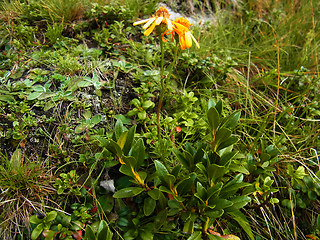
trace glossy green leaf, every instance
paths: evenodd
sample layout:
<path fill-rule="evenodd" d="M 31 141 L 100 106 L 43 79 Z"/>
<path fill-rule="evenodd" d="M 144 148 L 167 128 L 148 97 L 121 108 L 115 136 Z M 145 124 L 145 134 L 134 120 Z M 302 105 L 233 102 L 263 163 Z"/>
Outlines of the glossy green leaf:
<path fill-rule="evenodd" d="M 190 219 L 186 221 L 183 228 L 183 233 L 187 233 L 192 234 L 194 231 L 194 221 Z"/>
<path fill-rule="evenodd" d="M 136 167 L 139 167 L 144 162 L 145 158 L 145 148 L 143 140 L 140 138 L 133 146 L 132 148 L 131 155 L 132 156 L 137 160 L 137 164 Z"/>
<path fill-rule="evenodd" d="M 130 104 L 131 104 L 138 108 L 139 106 L 140 108 L 141 102 L 138 100 L 140 99 L 134 98 L 135 99 L 131 100 Z"/>
<path fill-rule="evenodd" d="M 226 207 L 231 207 L 233 204 L 234 203 L 226 199 L 218 198 L 218 199 L 210 201 L 208 201 L 210 205 L 214 205 L 215 206 L 214 210 L 218 210 L 228 208 Z"/>
<path fill-rule="evenodd" d="M 215 164 L 210 164 L 207 168 L 208 179 L 209 177 L 213 183 L 214 183 L 225 174 L 225 168 L 224 166 L 220 166 Z"/>
<path fill-rule="evenodd" d="M 123 125 L 122 121 L 119 119 L 118 119 L 115 125 L 114 132 L 115 137 L 114 141 L 117 141 L 122 133 L 128 130 L 123 126 Z"/>
<path fill-rule="evenodd" d="M 195 173 L 191 173 L 190 176 L 182 180 L 176 184 L 176 187 L 178 194 L 182 196 L 182 195 L 186 194 L 186 193 L 191 191 L 192 187 L 197 176 Z"/>
<path fill-rule="evenodd" d="M 91 118 L 91 123 L 95 125 L 101 122 L 102 118 L 103 117 L 99 114 L 94 116 Z"/>
<path fill-rule="evenodd" d="M 41 222 L 40 224 L 36 226 L 34 230 L 33 230 L 31 234 L 31 238 L 32 240 L 36 240 L 40 235 L 44 229 L 44 226 Z"/>
<path fill-rule="evenodd" d="M 142 105 L 142 108 L 145 110 L 150 109 L 148 108 L 153 108 L 155 106 L 154 102 L 150 101 L 152 100 L 146 100 L 148 101 L 144 101 Z"/>
<path fill-rule="evenodd" d="M 229 138 L 230 137 L 232 133 L 230 129 L 224 128 L 219 128 L 219 129 L 216 133 L 215 137 L 214 142 L 215 149 L 214 149 L 216 152 L 219 146 L 224 140 Z"/>
<path fill-rule="evenodd" d="M 0 95 L 0 101 L 7 102 L 7 103 L 11 103 L 15 102 L 15 98 L 11 95 Z"/>
<path fill-rule="evenodd" d="M 56 211 L 52 211 L 50 212 L 49 212 L 45 218 L 46 220 L 46 222 L 52 222 L 57 216 L 57 212 Z"/>
<path fill-rule="evenodd" d="M 215 132 L 217 129 L 219 125 L 220 121 L 220 119 L 218 111 L 217 111 L 215 107 L 214 109 L 213 107 L 209 109 L 207 113 L 207 116 L 210 129 Z"/>
<path fill-rule="evenodd" d="M 247 234 L 250 239 L 253 240 L 254 240 L 254 237 L 250 226 L 248 222 L 248 221 L 243 213 L 239 211 L 232 211 L 234 212 L 230 212 L 227 214 L 233 218 L 233 219 L 239 223 L 239 224 Z"/>
<path fill-rule="evenodd" d="M 159 189 L 153 188 L 155 189 L 151 189 L 153 190 L 147 192 L 149 196 L 155 200 L 159 200 L 161 192 Z"/>
<path fill-rule="evenodd" d="M 121 157 L 122 159 L 123 154 L 122 150 L 118 144 L 112 140 L 109 140 L 109 142 L 106 148 L 112 153 L 118 157 L 119 158 Z"/>
<path fill-rule="evenodd" d="M 233 205 L 224 209 L 227 212 L 233 212 L 238 210 L 242 208 L 246 205 L 251 201 L 251 198 L 247 196 L 236 196 L 238 197 L 234 197 L 228 200 L 230 201 L 234 204 Z"/>
<path fill-rule="evenodd" d="M 231 151 L 233 152 L 228 152 L 223 154 L 220 158 L 219 165 L 224 166 L 228 165 L 230 162 L 234 157 L 235 156 L 237 155 L 238 151 Z"/>
<path fill-rule="evenodd" d="M 182 167 L 182 165 L 177 165 L 172 169 L 171 174 L 177 178 L 179 174 Z"/>
<path fill-rule="evenodd" d="M 39 219 L 36 215 L 32 215 L 29 220 L 31 222 L 29 223 L 36 224 L 37 224 L 37 225 L 42 222 L 42 219 Z"/>
<path fill-rule="evenodd" d="M 182 165 L 189 170 L 190 170 L 191 165 L 190 161 L 189 163 L 188 161 L 180 151 L 176 149 L 173 149 L 174 152 L 177 158 Z"/>
<path fill-rule="evenodd" d="M 221 127 L 229 128 L 230 129 L 234 128 L 237 124 L 240 118 L 241 114 L 241 112 L 239 111 L 237 111 L 233 113 L 227 117 L 223 120 L 223 123 Z"/>
<path fill-rule="evenodd" d="M 233 145 L 238 142 L 239 138 L 238 140 L 238 137 L 234 136 L 231 136 L 225 140 L 222 141 L 217 148 L 217 151 L 221 150 L 230 146 Z"/>
<path fill-rule="evenodd" d="M 113 233 L 111 231 L 106 221 L 102 220 L 99 225 L 97 237 L 97 240 L 112 240 Z"/>
<path fill-rule="evenodd" d="M 156 160 L 154 162 L 156 168 L 156 172 L 161 181 L 164 183 L 166 182 L 166 179 L 165 178 L 169 173 L 167 169 L 160 161 Z"/>
<path fill-rule="evenodd" d="M 86 240 L 96 240 L 95 234 L 94 233 L 90 225 L 87 225 L 85 229 L 85 233 L 84 238 Z"/>
<path fill-rule="evenodd" d="M 156 216 L 154 220 L 154 228 L 155 230 L 159 230 L 163 225 L 167 223 L 167 209 L 163 209 L 163 210 L 159 212 Z"/>
<path fill-rule="evenodd" d="M 107 194 L 99 196 L 98 197 L 97 199 L 99 203 L 98 205 L 98 209 L 99 208 L 105 212 L 106 213 L 110 213 L 113 208 L 114 204 L 114 200 L 111 195 Z"/>
<path fill-rule="evenodd" d="M 207 200 L 207 191 L 202 185 L 200 182 L 197 182 L 197 191 L 195 195 L 198 198 L 204 202 Z"/>
<path fill-rule="evenodd" d="M 156 206 L 156 201 L 152 198 L 147 197 L 147 198 L 144 199 L 144 204 L 143 208 L 144 212 L 144 215 L 147 216 L 151 215 L 154 211 Z"/>
<path fill-rule="evenodd" d="M 138 108 L 135 108 L 131 110 L 127 113 L 128 118 L 129 117 L 131 117 L 137 114 L 138 114 L 139 110 Z"/>
<path fill-rule="evenodd" d="M 123 150 L 125 144 L 127 139 L 128 133 L 128 131 L 126 131 L 122 133 L 119 137 L 117 141 L 117 143 L 121 150 Z"/>
<path fill-rule="evenodd" d="M 196 231 L 186 240 L 202 240 L 202 235 L 201 231 Z"/>
<path fill-rule="evenodd" d="M 129 130 L 123 147 L 122 150 L 125 155 L 128 155 L 130 150 L 131 149 L 134 138 L 134 137 L 136 130 L 136 126 L 134 126 L 136 125 L 132 126 Z"/>
<path fill-rule="evenodd" d="M 220 194 L 220 192 L 223 186 L 223 184 L 224 183 L 220 182 L 216 184 L 211 187 L 207 190 L 207 199 L 209 199 L 213 200 L 218 198 Z"/>
<path fill-rule="evenodd" d="M 136 187 L 127 187 L 129 188 L 124 188 L 119 190 L 113 194 L 113 197 L 116 198 L 127 198 L 135 196 L 139 194 L 144 191 L 146 190 L 144 188 Z"/>
<path fill-rule="evenodd" d="M 219 209 L 221 210 L 207 210 L 205 213 L 205 215 L 209 217 L 210 219 L 215 220 L 217 218 L 221 217 L 224 213 L 223 209 Z"/>
<path fill-rule="evenodd" d="M 146 111 L 142 110 L 144 111 L 139 111 L 137 114 L 138 118 L 141 120 L 145 120 L 147 116 L 147 115 Z"/>
<path fill-rule="evenodd" d="M 32 93 L 28 95 L 27 100 L 34 100 L 38 98 L 39 98 L 39 96 L 43 93 L 41 92 L 32 92 Z"/>

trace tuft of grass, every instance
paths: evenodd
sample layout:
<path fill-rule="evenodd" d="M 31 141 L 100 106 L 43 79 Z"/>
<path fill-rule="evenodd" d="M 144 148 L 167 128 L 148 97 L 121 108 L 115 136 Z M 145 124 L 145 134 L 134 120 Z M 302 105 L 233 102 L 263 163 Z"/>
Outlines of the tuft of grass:
<path fill-rule="evenodd" d="M 17 149 L 10 159 L 5 155 L 0 155 L 0 237 L 3 239 L 15 239 L 18 235 L 22 236 L 24 231 L 30 228 L 29 217 L 31 215 L 35 212 L 41 211 L 48 195 L 52 190 L 49 185 L 50 180 L 50 176 L 46 168 L 44 168 L 37 160 L 36 162 L 30 161 L 24 157 L 21 150 Z"/>

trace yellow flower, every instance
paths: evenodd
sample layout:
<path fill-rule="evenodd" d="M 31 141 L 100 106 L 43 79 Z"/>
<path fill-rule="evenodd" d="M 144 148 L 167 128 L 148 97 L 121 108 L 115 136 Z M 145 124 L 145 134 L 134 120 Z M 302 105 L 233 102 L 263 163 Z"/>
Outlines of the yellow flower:
<path fill-rule="evenodd" d="M 173 23 L 174 25 L 172 34 L 177 33 L 179 36 L 179 42 L 182 50 L 184 50 L 186 48 L 190 48 L 192 45 L 192 41 L 194 41 L 197 47 L 200 48 L 199 44 L 192 34 L 189 30 L 189 28 L 192 24 L 185 18 L 178 18 L 173 21 Z"/>
<path fill-rule="evenodd" d="M 150 18 L 138 21 L 133 24 L 134 26 L 145 23 L 142 28 L 147 30 L 144 33 L 145 36 L 147 36 L 153 31 L 156 26 L 161 24 L 162 23 L 168 26 L 168 30 L 172 31 L 173 29 L 173 25 L 170 19 L 169 18 L 170 15 L 168 11 L 165 7 L 160 7 L 156 12 L 156 16 L 153 16 Z"/>

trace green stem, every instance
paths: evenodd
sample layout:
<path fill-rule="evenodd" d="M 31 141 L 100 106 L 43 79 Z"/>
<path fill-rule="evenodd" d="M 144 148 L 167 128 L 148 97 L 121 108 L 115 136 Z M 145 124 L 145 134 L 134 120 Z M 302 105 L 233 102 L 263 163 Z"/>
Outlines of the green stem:
<path fill-rule="evenodd" d="M 157 112 L 157 127 L 158 139 L 160 142 L 161 138 L 160 123 L 160 115 L 162 104 L 164 93 L 164 58 L 164 54 L 163 43 L 161 34 L 160 32 L 159 37 L 161 53 L 161 58 L 160 75 L 161 86 L 159 102 Z"/>
<path fill-rule="evenodd" d="M 161 88 L 159 102 L 157 112 L 157 125 L 158 137 L 159 141 L 161 139 L 160 122 L 160 114 L 163 100 L 164 96 L 165 88 L 165 78 L 168 82 L 172 74 L 173 68 L 175 65 L 177 59 L 178 53 L 178 48 L 179 50 L 178 43 L 177 43 L 174 55 L 174 59 L 172 63 L 170 64 L 169 68 L 169 72 L 166 78 L 164 75 L 164 54 L 162 37 L 160 34 L 159 38 L 160 38 L 161 57 L 161 65 L 160 72 Z"/>

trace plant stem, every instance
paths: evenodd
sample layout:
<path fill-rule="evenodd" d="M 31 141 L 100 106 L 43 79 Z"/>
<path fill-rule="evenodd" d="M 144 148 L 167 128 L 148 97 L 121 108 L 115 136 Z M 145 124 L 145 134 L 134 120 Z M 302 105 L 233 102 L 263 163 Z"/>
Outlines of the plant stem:
<path fill-rule="evenodd" d="M 157 34 L 159 35 L 160 46 L 161 52 L 161 61 L 160 72 L 160 76 L 161 86 L 160 95 L 157 112 L 157 128 L 158 138 L 159 142 L 161 140 L 160 123 L 160 115 L 162 104 L 164 93 L 164 77 L 165 79 L 164 72 L 164 54 L 163 43 L 161 34 Z"/>
<path fill-rule="evenodd" d="M 158 137 L 159 141 L 161 139 L 160 118 L 160 114 L 163 100 L 164 96 L 165 89 L 165 79 L 169 80 L 172 74 L 173 68 L 175 65 L 177 59 L 179 46 L 178 48 L 178 42 L 176 45 L 173 62 L 171 63 L 169 67 L 169 71 L 167 76 L 164 76 L 164 54 L 162 37 L 160 34 L 159 38 L 160 38 L 161 57 L 161 65 L 160 72 L 161 88 L 159 102 L 157 112 L 157 125 Z"/>

